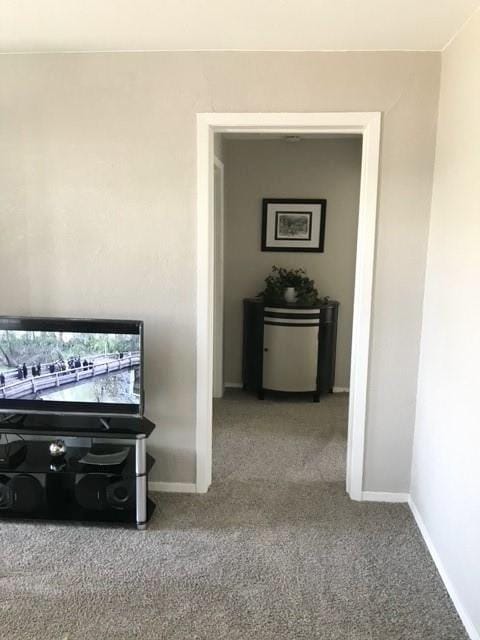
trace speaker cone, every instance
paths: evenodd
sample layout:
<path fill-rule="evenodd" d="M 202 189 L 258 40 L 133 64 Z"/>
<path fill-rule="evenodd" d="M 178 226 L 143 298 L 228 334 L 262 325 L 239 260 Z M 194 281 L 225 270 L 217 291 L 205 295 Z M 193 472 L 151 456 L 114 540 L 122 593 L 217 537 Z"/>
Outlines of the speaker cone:
<path fill-rule="evenodd" d="M 134 503 L 134 488 L 132 484 L 132 480 L 122 480 L 118 481 L 114 481 L 109 484 L 106 491 L 107 499 L 108 503 L 114 508 L 119 509 L 128 509 L 133 507 Z"/>
<path fill-rule="evenodd" d="M 78 503 L 81 507 L 87 510 L 95 510 L 100 511 L 105 509 L 108 505 L 106 495 L 106 489 L 109 483 L 109 477 L 103 474 L 88 474 L 80 479 L 76 484 L 75 489 L 75 496 Z"/>
<path fill-rule="evenodd" d="M 0 509 L 10 509 L 13 504 L 13 494 L 11 489 L 9 485 L 10 479 L 8 476 L 0 475 Z"/>
<path fill-rule="evenodd" d="M 12 510 L 27 513 L 34 511 L 41 507 L 44 501 L 44 490 L 41 483 L 36 477 L 25 474 L 20 474 L 12 477 L 10 481 L 9 486 L 13 496 L 13 501 Z"/>

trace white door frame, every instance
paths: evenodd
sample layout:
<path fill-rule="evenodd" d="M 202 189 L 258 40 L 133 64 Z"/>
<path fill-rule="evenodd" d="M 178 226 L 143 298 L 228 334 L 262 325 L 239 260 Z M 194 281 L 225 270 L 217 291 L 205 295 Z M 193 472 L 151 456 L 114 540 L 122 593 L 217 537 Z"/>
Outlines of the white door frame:
<path fill-rule="evenodd" d="M 224 350 L 223 341 L 223 337 L 224 289 L 224 163 L 216 156 L 214 156 L 214 171 L 218 170 L 218 184 L 214 178 L 214 185 L 218 190 L 218 202 L 214 202 L 214 225 L 216 225 L 214 237 L 214 336 L 213 349 L 214 353 L 213 374 L 213 397 L 218 398 L 223 397 L 224 387 L 223 354 Z"/>
<path fill-rule="evenodd" d="M 214 134 L 223 132 L 300 134 L 315 133 L 346 134 L 361 134 L 363 139 L 355 281 L 348 431 L 346 489 L 352 499 L 362 500 L 367 393 L 376 223 L 381 121 L 380 112 L 340 112 L 332 113 L 197 113 L 197 302 L 196 423 L 196 491 L 202 493 L 208 491 L 212 478 L 212 429 L 214 268 Z"/>

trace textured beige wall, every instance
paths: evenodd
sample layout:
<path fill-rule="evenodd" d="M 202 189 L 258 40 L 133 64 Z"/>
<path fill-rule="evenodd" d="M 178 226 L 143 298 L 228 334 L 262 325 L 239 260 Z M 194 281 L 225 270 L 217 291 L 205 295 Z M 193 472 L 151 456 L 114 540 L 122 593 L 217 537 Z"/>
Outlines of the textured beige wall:
<path fill-rule="evenodd" d="M 225 145 L 225 311 L 224 344 L 225 382 L 241 383 L 242 347 L 242 298 L 254 295 L 264 288 L 264 278 L 270 273 L 273 264 L 289 268 L 303 267 L 315 281 L 321 297 L 327 295 L 340 301 L 335 386 L 349 387 L 349 379 L 355 262 L 361 163 L 361 137 L 346 139 L 305 139 L 295 144 L 280 140 L 226 140 Z M 261 251 L 262 197 L 309 198 L 327 198 L 325 253 L 277 253 Z"/>
<path fill-rule="evenodd" d="M 480 10 L 442 55 L 442 71 L 435 172 L 427 266 L 412 480 L 412 495 L 456 594 L 476 633 L 480 635 L 480 464 L 479 372 L 480 354 L 480 118 Z"/>
<path fill-rule="evenodd" d="M 195 277 L 196 111 L 383 111 L 383 127 L 368 403 L 365 487 L 370 490 L 408 490 L 415 405 L 416 381 L 439 72 L 439 55 L 432 53 L 209 53 L 0 55 L 0 274 L 0 287 L 3 313 L 79 316 L 138 317 L 146 320 L 146 412 L 159 426 L 150 444 L 157 461 L 153 474 L 155 480 L 191 482 L 195 477 Z"/>

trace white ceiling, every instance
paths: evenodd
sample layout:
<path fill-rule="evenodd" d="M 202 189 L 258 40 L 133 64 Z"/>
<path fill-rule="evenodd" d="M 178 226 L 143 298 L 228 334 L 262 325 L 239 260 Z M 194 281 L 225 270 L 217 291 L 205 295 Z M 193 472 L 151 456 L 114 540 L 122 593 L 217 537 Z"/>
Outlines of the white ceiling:
<path fill-rule="evenodd" d="M 0 52 L 179 50 L 297 50 L 304 51 L 339 50 L 441 50 L 455 34 L 480 4 L 480 0 L 0 0 Z"/>

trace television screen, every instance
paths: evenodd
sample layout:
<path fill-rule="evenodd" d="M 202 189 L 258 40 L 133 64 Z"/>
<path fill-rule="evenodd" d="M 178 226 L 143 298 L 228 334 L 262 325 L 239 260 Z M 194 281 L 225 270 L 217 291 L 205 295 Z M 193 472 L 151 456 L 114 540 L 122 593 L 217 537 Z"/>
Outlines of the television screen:
<path fill-rule="evenodd" d="M 47 319 L 43 318 L 4 318 L 0 319 L 0 410 L 14 413 L 31 412 L 92 413 L 102 415 L 122 414 L 141 415 L 143 407 L 143 324 L 139 321 Z"/>

